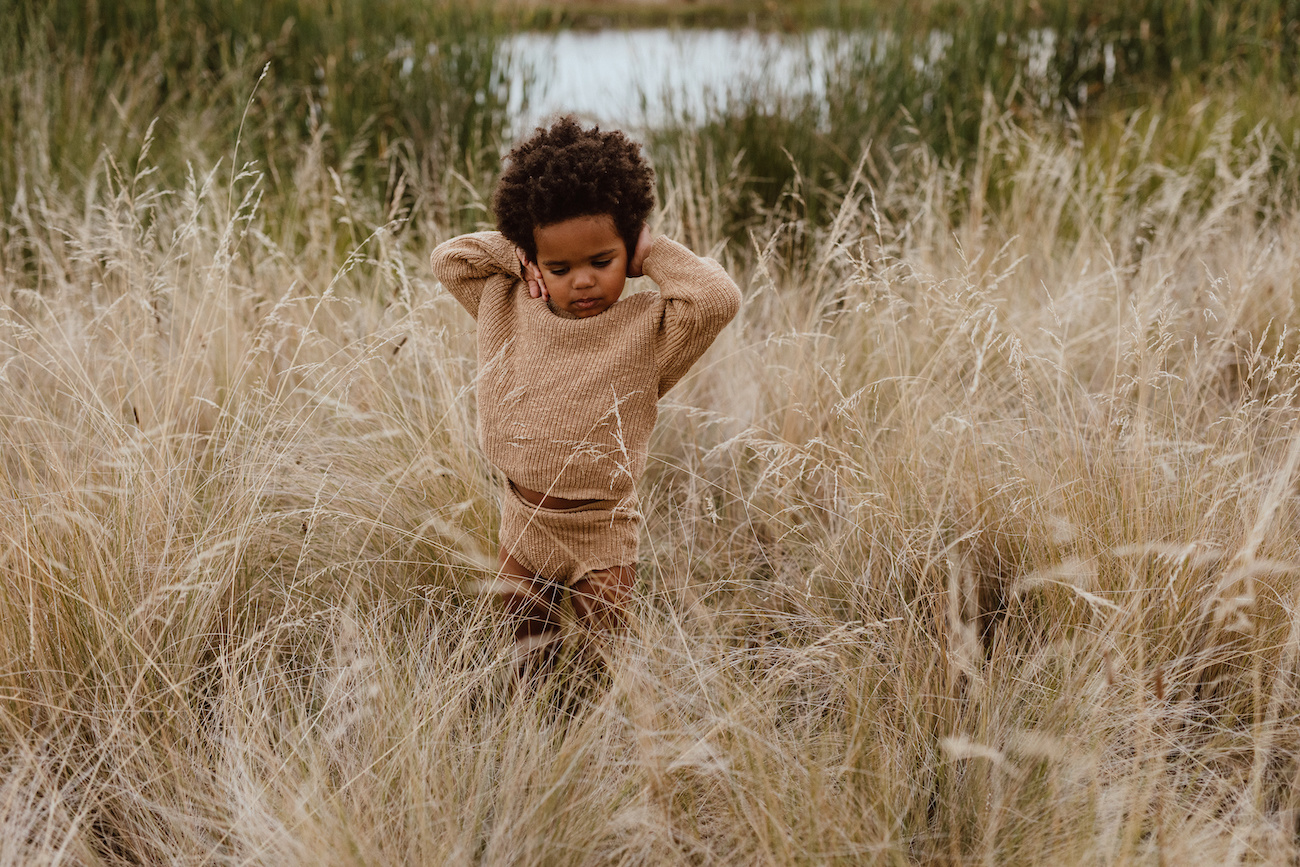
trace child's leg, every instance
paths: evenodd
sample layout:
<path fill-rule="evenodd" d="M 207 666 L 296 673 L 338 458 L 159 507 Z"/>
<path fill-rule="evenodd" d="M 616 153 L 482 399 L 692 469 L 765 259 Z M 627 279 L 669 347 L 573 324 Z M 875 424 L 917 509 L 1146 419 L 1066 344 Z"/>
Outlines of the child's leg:
<path fill-rule="evenodd" d="M 554 583 L 540 578 L 503 549 L 500 553 L 500 577 L 508 588 L 499 591 L 505 612 L 515 621 L 514 639 L 520 658 L 521 668 L 526 668 L 547 655 L 548 649 L 553 652 L 560 628 L 560 588 Z"/>
<path fill-rule="evenodd" d="M 619 631 L 626 625 L 627 605 L 635 580 L 635 567 L 631 565 L 623 565 L 589 572 L 571 586 L 571 599 L 576 619 L 593 635 L 603 635 Z"/>

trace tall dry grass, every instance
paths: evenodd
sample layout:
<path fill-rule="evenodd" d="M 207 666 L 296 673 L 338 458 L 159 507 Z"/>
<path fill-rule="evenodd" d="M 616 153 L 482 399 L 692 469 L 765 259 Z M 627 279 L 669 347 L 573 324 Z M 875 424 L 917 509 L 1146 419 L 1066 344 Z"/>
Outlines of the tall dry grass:
<path fill-rule="evenodd" d="M 229 159 L 175 189 L 159 185 L 147 151 L 125 167 L 101 158 L 83 190 L 30 189 L 6 214 L 0 258 L 0 861 L 7 863 L 1015 863 L 1288 864 L 1297 856 L 1300 684 L 1296 292 L 1300 235 L 1286 150 L 1262 131 L 1243 146 L 1222 135 L 1177 167 L 1144 157 L 1149 137 L 1118 134 L 1114 160 L 991 113 L 972 159 L 955 169 L 918 144 L 838 192 L 836 216 L 823 229 L 770 215 L 745 251 L 723 243 L 727 177 L 700 167 L 688 145 L 660 169 L 668 190 L 658 228 L 724 260 L 746 292 L 742 314 L 665 404 L 642 489 L 647 517 L 632 629 L 601 684 L 570 662 L 537 690 L 512 690 L 500 619 L 468 590 L 492 563 L 496 486 L 473 438 L 473 340 L 466 317 L 427 274 L 428 237 L 329 167 L 318 138 L 300 150 L 292 190 L 268 221 L 263 178 Z"/>

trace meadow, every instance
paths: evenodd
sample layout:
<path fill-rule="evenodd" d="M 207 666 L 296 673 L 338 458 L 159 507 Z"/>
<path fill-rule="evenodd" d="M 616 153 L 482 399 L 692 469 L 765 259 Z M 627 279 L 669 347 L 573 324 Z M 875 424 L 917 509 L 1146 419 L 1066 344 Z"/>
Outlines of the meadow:
<path fill-rule="evenodd" d="M 512 687 L 508 626 L 474 587 L 493 572 L 498 484 L 474 437 L 474 336 L 467 316 L 431 278 L 426 257 L 436 242 L 490 221 L 486 203 L 510 121 L 500 40 L 514 26 L 568 26 L 563 14 L 439 3 L 351 6 L 288 0 L 94 4 L 21 0 L 0 20 L 0 864 L 1294 864 L 1300 856 L 1300 295 L 1300 145 L 1293 83 L 1300 10 L 1281 2 L 1096 5 L 1082 2 L 926 4 L 913 21 L 872 3 L 793 6 L 858 40 L 820 105 L 764 90 L 703 121 L 639 131 L 659 174 L 655 228 L 723 261 L 745 293 L 740 316 L 663 404 L 641 493 L 645 520 L 632 626 L 599 679 L 566 654 L 555 676 L 532 690 Z M 1045 31 L 1057 34 L 1044 69 L 1026 69 Z M 953 37 L 925 64 L 933 25 Z"/>

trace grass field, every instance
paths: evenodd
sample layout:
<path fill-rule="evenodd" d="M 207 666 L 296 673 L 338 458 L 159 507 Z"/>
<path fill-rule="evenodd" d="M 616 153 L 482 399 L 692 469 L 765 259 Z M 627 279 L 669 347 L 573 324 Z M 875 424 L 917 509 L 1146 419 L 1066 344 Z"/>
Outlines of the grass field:
<path fill-rule="evenodd" d="M 511 689 L 507 626 L 471 588 L 493 567 L 497 485 L 474 439 L 474 343 L 467 316 L 430 277 L 426 256 L 437 241 L 482 222 L 506 116 L 492 95 L 501 70 L 469 49 L 423 70 L 422 105 L 389 115 L 408 85 L 346 52 L 301 54 L 228 34 L 50 41 L 12 16 L 0 27 L 0 269 L 0 864 L 1293 864 L 1300 855 L 1300 338 L 1300 173 L 1285 71 L 1252 71 L 1246 62 L 1201 67 L 1210 94 L 1179 73 L 1079 106 L 1031 107 L 993 84 L 954 83 L 946 102 L 970 107 L 969 128 L 876 115 L 837 130 L 809 131 L 796 106 L 751 107 L 702 127 L 646 131 L 663 203 L 653 227 L 721 259 L 745 292 L 741 315 L 664 404 L 641 493 L 646 516 L 632 628 L 599 683 L 568 658 L 542 688 Z M 444 38 L 486 51 L 501 32 L 468 12 Z M 331 56 L 353 70 L 308 93 L 294 76 Z M 784 180 L 754 163 L 788 145 Z M 348 24 L 321 13 L 319 46 Z"/>

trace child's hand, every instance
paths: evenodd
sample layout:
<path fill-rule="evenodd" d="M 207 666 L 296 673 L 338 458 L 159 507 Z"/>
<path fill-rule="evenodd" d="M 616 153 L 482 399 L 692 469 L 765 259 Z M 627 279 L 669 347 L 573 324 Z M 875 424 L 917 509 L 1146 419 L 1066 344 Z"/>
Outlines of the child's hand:
<path fill-rule="evenodd" d="M 544 283 L 540 269 L 528 259 L 526 253 L 520 248 L 515 248 L 520 264 L 521 278 L 525 280 L 531 297 L 536 298 L 540 297 L 544 300 L 549 300 L 549 294 Z"/>
<path fill-rule="evenodd" d="M 643 275 L 643 269 L 644 261 L 652 243 L 653 237 L 647 225 L 643 224 L 635 249 L 628 263 L 627 277 L 639 277 Z"/>

